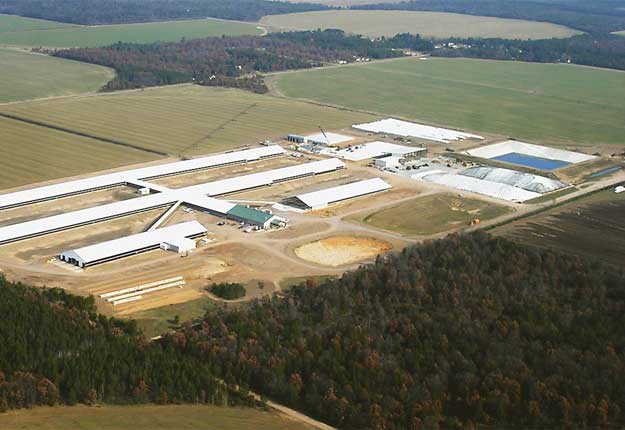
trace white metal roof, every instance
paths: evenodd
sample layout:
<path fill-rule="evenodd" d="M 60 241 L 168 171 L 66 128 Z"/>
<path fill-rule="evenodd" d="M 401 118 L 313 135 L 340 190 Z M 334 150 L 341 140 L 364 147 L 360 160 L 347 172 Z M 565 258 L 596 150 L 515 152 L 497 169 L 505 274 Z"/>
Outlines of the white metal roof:
<path fill-rule="evenodd" d="M 105 188 L 126 183 L 137 183 L 137 181 L 163 176 L 182 173 L 199 169 L 210 168 L 237 162 L 247 162 L 270 156 L 284 154 L 284 149 L 277 145 L 273 146 L 263 147 L 215 155 L 189 160 L 170 163 L 108 174 L 31 189 L 0 195 L 0 209 L 32 202 L 79 193 L 95 189 Z"/>
<path fill-rule="evenodd" d="M 173 190 L 161 187 L 162 192 L 146 196 L 66 213 L 8 226 L 0 227 L 0 244 L 79 226 L 93 223 L 155 208 L 162 207 L 181 201 L 224 215 L 234 208 L 234 204 L 207 196 L 205 194 L 212 194 L 216 195 L 239 191 L 264 185 L 270 185 L 276 181 L 285 180 L 313 173 L 317 174 L 332 171 L 345 166 L 340 160 L 328 159 L 310 163 L 244 176 L 231 178 L 226 180 L 197 185 Z"/>
<path fill-rule="evenodd" d="M 597 158 L 597 157 L 577 152 L 553 148 L 511 140 L 502 142 L 477 148 L 467 151 L 467 155 L 490 159 L 511 153 L 516 153 L 553 160 L 563 161 L 569 163 L 578 163 L 588 161 Z"/>
<path fill-rule="evenodd" d="M 169 242 L 178 243 L 177 239 L 190 237 L 203 234 L 207 232 L 206 228 L 196 221 L 189 221 L 155 230 L 108 241 L 80 248 L 62 253 L 61 255 L 67 258 L 73 258 L 85 264 L 87 264 L 126 253 L 158 245 L 163 242 Z"/>
<path fill-rule="evenodd" d="M 407 137 L 409 136 L 444 143 L 449 143 L 453 141 L 468 139 L 470 138 L 484 140 L 482 136 L 466 133 L 458 131 L 404 121 L 391 118 L 385 119 L 369 123 L 353 125 L 353 127 L 360 130 L 376 133 L 385 133 L 394 135 Z"/>
<path fill-rule="evenodd" d="M 353 161 L 359 161 L 372 158 L 376 158 L 388 155 L 404 155 L 426 151 L 426 148 L 420 148 L 379 141 L 375 141 L 361 145 L 357 145 L 350 148 L 346 148 L 335 152 L 328 152 L 328 155 Z"/>
<path fill-rule="evenodd" d="M 319 174 L 333 171 L 339 169 L 344 168 L 345 164 L 341 161 L 336 159 L 326 159 L 318 161 L 262 172 L 245 175 L 193 186 L 185 188 L 185 191 L 213 196 L 217 196 L 248 189 L 264 186 L 268 186 L 274 183 L 312 174 Z"/>
<path fill-rule="evenodd" d="M 344 135 L 333 133 L 328 132 L 324 134 L 322 133 L 318 133 L 306 136 L 305 138 L 307 141 L 318 142 L 324 143 L 330 145 L 334 145 L 345 142 L 355 139 L 351 136 Z"/>
<path fill-rule="evenodd" d="M 374 178 L 335 187 L 296 196 L 300 201 L 312 208 L 324 207 L 332 203 L 369 194 L 386 190 L 392 187 L 383 180 L 379 178 Z"/>

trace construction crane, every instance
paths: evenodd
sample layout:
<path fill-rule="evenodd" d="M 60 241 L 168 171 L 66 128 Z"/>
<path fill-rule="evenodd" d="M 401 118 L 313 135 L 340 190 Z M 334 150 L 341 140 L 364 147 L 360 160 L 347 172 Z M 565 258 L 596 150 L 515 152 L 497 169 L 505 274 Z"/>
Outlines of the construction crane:
<path fill-rule="evenodd" d="M 330 143 L 329 139 L 326 134 L 323 128 L 319 125 L 318 126 L 318 127 L 322 133 L 324 137 L 326 140 L 327 145 L 330 146 L 331 143 Z"/>

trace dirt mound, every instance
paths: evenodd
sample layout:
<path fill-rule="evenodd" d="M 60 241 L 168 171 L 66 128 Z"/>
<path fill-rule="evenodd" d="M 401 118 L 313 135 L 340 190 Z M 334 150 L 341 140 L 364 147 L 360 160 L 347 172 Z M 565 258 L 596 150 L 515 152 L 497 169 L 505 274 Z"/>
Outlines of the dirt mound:
<path fill-rule="evenodd" d="M 364 237 L 334 236 L 300 246 L 295 250 L 295 254 L 301 259 L 325 266 L 335 267 L 370 259 L 380 254 L 388 251 L 392 249 L 392 244 L 378 239 Z"/>

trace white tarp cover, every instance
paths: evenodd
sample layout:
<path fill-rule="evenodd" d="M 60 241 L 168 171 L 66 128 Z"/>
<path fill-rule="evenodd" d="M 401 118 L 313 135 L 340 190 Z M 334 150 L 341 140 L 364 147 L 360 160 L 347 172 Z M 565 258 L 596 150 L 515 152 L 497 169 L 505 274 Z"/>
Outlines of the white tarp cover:
<path fill-rule="evenodd" d="M 565 183 L 545 177 L 527 173 L 507 169 L 481 166 L 470 168 L 465 170 L 460 173 L 461 175 L 475 178 L 509 185 L 529 191 L 542 194 L 551 192 L 567 186 Z"/>
<path fill-rule="evenodd" d="M 441 143 L 447 143 L 467 139 L 477 139 L 481 140 L 485 139 L 481 136 L 448 129 L 441 128 L 415 123 L 389 118 L 369 123 L 353 125 L 354 128 L 365 131 L 375 133 L 383 133 L 406 137 L 412 137 L 435 141 Z"/>
<path fill-rule="evenodd" d="M 325 207 L 332 203 L 341 201 L 390 189 L 391 185 L 379 178 L 374 178 L 335 187 L 296 196 L 302 202 L 312 209 Z"/>
<path fill-rule="evenodd" d="M 511 140 L 506 141 L 473 149 L 466 152 L 468 155 L 490 159 L 512 153 L 516 153 L 541 158 L 561 161 L 573 164 L 587 161 L 597 158 L 593 156 L 571 151 L 558 149 L 532 144 Z"/>
<path fill-rule="evenodd" d="M 542 196 L 538 193 L 529 191 L 509 185 L 470 177 L 451 173 L 432 173 L 434 174 L 424 175 L 420 179 L 430 182 L 435 183 L 462 190 L 476 193 L 508 201 L 521 202 Z"/>
<path fill-rule="evenodd" d="M 124 254 L 150 247 L 158 246 L 164 242 L 176 244 L 182 239 L 207 233 L 206 228 L 196 221 L 190 221 L 155 230 L 141 233 L 96 244 L 64 252 L 60 256 L 66 260 L 72 258 L 82 263 L 83 265 Z"/>
<path fill-rule="evenodd" d="M 376 158 L 388 155 L 394 155 L 401 156 L 421 152 L 425 152 L 427 148 L 420 148 L 379 141 L 375 141 L 361 145 L 354 146 L 350 148 L 342 149 L 338 151 L 327 151 L 322 153 L 335 157 L 345 159 L 352 161 L 359 161 L 367 159 Z"/>

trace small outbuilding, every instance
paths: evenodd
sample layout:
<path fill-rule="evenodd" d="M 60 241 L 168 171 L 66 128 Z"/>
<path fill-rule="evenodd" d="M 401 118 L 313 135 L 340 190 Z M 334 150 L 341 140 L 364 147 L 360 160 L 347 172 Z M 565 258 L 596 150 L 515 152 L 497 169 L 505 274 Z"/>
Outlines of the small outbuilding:
<path fill-rule="evenodd" d="M 387 156 L 387 157 L 376 159 L 373 164 L 377 167 L 384 169 L 395 168 L 400 166 L 401 164 L 402 158 L 397 156 Z"/>

